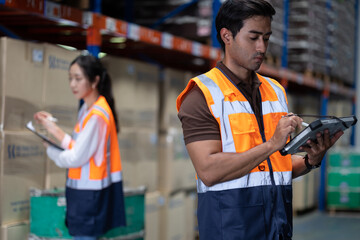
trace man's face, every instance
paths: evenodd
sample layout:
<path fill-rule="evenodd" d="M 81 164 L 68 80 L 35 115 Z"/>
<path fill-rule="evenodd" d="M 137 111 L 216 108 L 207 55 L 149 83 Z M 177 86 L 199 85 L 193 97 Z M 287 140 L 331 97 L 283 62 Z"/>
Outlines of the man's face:
<path fill-rule="evenodd" d="M 230 56 L 232 62 L 239 67 L 254 71 L 258 70 L 260 66 L 264 59 L 268 44 L 271 33 L 271 20 L 269 17 L 259 16 L 254 16 L 244 21 L 244 25 L 232 40 L 229 45 L 227 45 L 226 53 Z"/>

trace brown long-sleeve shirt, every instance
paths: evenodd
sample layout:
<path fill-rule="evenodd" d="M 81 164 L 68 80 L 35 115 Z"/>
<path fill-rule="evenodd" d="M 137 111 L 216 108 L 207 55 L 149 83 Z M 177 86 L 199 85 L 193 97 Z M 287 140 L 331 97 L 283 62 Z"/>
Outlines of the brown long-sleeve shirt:
<path fill-rule="evenodd" d="M 185 97 L 179 110 L 178 116 L 182 124 L 184 139 L 186 144 L 197 141 L 208 140 L 219 140 L 221 139 L 219 126 L 216 120 L 212 114 L 206 102 L 205 97 L 199 87 L 196 84 L 188 93 Z M 253 80 L 251 84 L 241 80 L 234 74 L 221 62 L 219 62 L 216 67 L 220 69 L 237 87 L 243 94 L 249 102 L 255 114 L 258 121 L 259 122 L 261 115 L 261 100 L 260 93 L 258 90 L 261 83 L 256 76 L 255 71 L 253 74 Z M 263 126 L 259 126 L 261 130 Z"/>

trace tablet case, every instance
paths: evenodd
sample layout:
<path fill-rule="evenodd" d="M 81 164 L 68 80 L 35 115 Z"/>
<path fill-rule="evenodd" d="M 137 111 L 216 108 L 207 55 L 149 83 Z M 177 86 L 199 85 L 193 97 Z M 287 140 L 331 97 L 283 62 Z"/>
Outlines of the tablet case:
<path fill-rule="evenodd" d="M 47 137 L 45 135 L 41 134 L 38 132 L 37 132 L 32 123 L 32 121 L 31 121 L 26 124 L 26 128 L 42 139 L 42 140 L 47 142 L 49 144 L 62 151 L 63 149 L 64 151 L 64 149 L 55 143 Z"/>
<path fill-rule="evenodd" d="M 355 125 L 358 119 L 354 115 L 346 117 L 334 117 L 322 119 L 318 119 L 312 122 L 297 135 L 286 144 L 283 149 L 280 150 L 281 155 L 293 154 L 299 152 L 299 148 L 305 145 L 308 140 L 316 141 L 316 135 L 318 132 L 322 132 L 326 129 L 329 129 L 330 133 L 330 136 L 332 136 L 339 131 L 344 131 L 350 127 Z"/>

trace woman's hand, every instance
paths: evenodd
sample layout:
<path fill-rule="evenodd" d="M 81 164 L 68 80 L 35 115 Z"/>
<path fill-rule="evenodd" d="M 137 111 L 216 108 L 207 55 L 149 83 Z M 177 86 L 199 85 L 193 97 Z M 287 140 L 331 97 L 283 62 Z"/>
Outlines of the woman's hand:
<path fill-rule="evenodd" d="M 43 111 L 41 111 L 36 113 L 35 112 L 34 117 L 35 121 L 45 127 L 46 130 L 53 135 L 56 131 L 58 127 L 57 127 L 56 123 L 51 120 L 52 116 L 50 113 Z"/>
<path fill-rule="evenodd" d="M 34 117 L 35 121 L 45 127 L 45 129 L 59 141 L 63 141 L 62 140 L 65 135 L 65 134 L 62 129 L 58 127 L 56 123 L 52 120 L 52 115 L 49 113 L 44 111 L 40 111 L 36 113 L 35 112 Z"/>

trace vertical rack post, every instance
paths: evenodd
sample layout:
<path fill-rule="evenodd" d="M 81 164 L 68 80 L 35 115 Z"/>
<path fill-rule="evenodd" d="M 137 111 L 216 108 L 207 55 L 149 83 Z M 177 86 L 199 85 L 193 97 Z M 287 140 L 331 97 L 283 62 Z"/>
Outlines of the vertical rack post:
<path fill-rule="evenodd" d="M 360 90 L 359 86 L 360 86 L 359 82 L 360 70 L 359 64 L 360 62 L 360 49 L 358 41 L 360 40 L 360 26 L 359 22 L 360 18 L 359 19 L 360 11 L 359 0 L 356 0 L 355 3 L 355 63 L 354 72 L 355 70 L 354 77 L 354 86 L 353 86 L 356 92 L 356 93 L 353 100 L 353 114 L 355 115 L 360 112 L 360 104 L 359 100 Z M 351 145 L 356 147 L 359 148 L 360 146 L 360 127 L 358 123 L 356 126 L 352 128 L 351 143 Z"/>
<path fill-rule="evenodd" d="M 319 205 L 318 207 L 320 211 L 325 211 L 326 207 L 326 173 L 327 163 L 326 158 L 327 160 L 327 153 L 323 158 L 320 170 L 320 176 L 319 199 Z M 329 78 L 325 78 L 324 89 L 321 98 L 321 107 L 320 114 L 325 116 L 326 115 L 327 115 L 328 104 L 330 92 L 330 80 Z M 330 35 L 331 35 L 327 29 L 328 34 L 328 38 L 326 40 L 325 57 L 327 62 L 332 59 L 328 59 L 331 57 L 330 50 L 331 52 L 329 40 Z M 326 10 L 328 13 L 332 12 L 332 6 L 331 1 L 333 0 L 327 0 L 326 3 Z M 330 74 L 330 67 L 327 63 L 326 68 L 326 74 Z M 329 15 L 327 18 L 328 20 L 327 24 L 331 24 Z"/>
<path fill-rule="evenodd" d="M 289 4 L 289 0 L 283 0 L 283 27 L 284 25 L 283 32 L 282 50 L 281 61 L 281 68 L 286 69 L 288 66 L 288 37 L 289 17 L 289 10 L 290 12 Z M 287 92 L 288 84 L 288 78 L 287 80 L 284 76 L 280 79 L 281 83 L 281 84 L 285 89 Z"/>
<path fill-rule="evenodd" d="M 98 17 L 98 15 L 94 14 L 93 20 L 93 24 L 87 30 L 87 40 L 86 38 L 87 44 L 87 49 L 89 53 L 96 57 L 98 57 L 100 52 L 102 38 L 101 40 L 101 33 L 97 23 Z M 91 0 L 90 5 L 92 12 L 97 13 L 101 13 L 101 4 L 102 0 Z"/>
<path fill-rule="evenodd" d="M 283 68 L 287 68 L 288 66 L 288 51 L 287 47 L 288 43 L 288 36 L 289 18 L 289 10 L 290 12 L 289 5 L 289 0 L 283 0 L 283 21 L 284 25 L 283 34 L 282 53 L 281 60 L 281 67 Z"/>
<path fill-rule="evenodd" d="M 211 43 L 213 47 L 219 48 L 221 47 L 220 44 L 217 39 L 217 33 L 215 23 L 216 16 L 221 6 L 221 4 L 220 0 L 213 0 L 212 8 L 213 10 L 212 21 L 211 38 Z"/>

